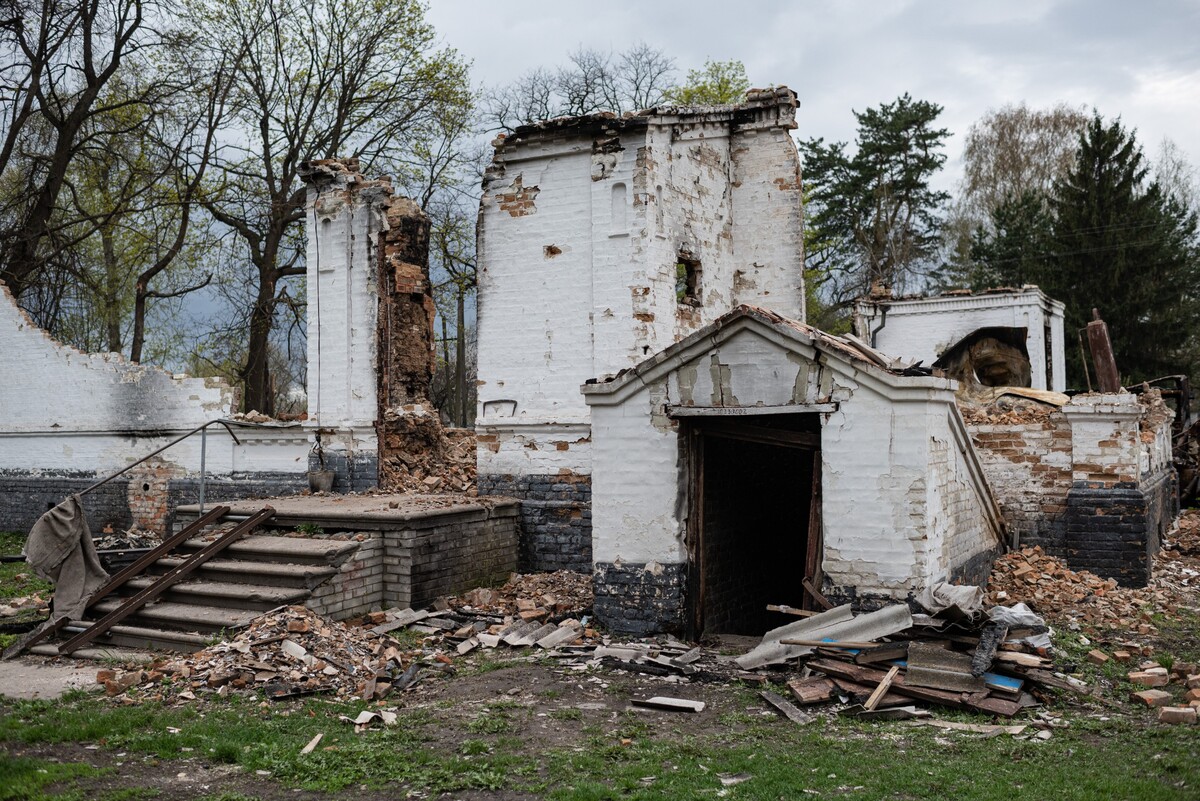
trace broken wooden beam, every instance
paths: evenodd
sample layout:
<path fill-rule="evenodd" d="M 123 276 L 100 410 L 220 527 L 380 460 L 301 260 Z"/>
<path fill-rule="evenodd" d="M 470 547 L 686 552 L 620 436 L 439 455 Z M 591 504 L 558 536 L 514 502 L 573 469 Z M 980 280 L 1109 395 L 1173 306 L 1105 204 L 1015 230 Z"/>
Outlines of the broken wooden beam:
<path fill-rule="evenodd" d="M 806 714 L 793 704 L 774 692 L 764 690 L 760 692 L 760 697 L 781 714 L 791 721 L 800 725 L 805 725 L 813 721 L 813 716 Z"/>
<path fill-rule="evenodd" d="M 969 709 L 1009 717 L 1015 715 L 1022 708 L 1018 702 L 995 698 L 974 696 L 967 694 L 913 686 L 906 683 L 904 675 L 896 675 L 890 691 L 915 699 L 959 709 Z M 884 671 L 830 659 L 808 661 L 808 667 L 832 677 L 843 678 L 862 684 L 877 684 L 885 675 Z"/>
<path fill-rule="evenodd" d="M 873 711 L 887 692 L 900 669 L 899 666 L 892 666 L 891 668 L 877 686 L 863 706 L 866 711 Z"/>

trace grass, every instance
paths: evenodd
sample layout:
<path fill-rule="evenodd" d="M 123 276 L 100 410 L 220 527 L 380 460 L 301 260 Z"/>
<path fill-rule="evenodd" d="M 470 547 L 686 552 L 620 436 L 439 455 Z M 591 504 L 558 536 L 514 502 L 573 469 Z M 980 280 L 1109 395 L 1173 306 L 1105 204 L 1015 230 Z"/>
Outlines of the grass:
<path fill-rule="evenodd" d="M 504 789 L 552 799 L 677 799 L 716 795 L 733 799 L 804 798 L 805 792 L 866 798 L 903 799 L 950 797 L 960 801 L 1046 799 L 1191 799 L 1200 785 L 1200 763 L 1195 758 L 1195 729 L 1148 724 L 1151 714 L 1103 719 L 1076 713 L 1046 741 L 947 732 L 899 723 L 863 723 L 840 719 L 799 728 L 779 718 L 743 712 L 756 704 L 753 691 L 731 684 L 727 712 L 711 718 L 627 711 L 586 718 L 572 707 L 549 713 L 554 720 L 578 722 L 561 730 L 553 747 L 535 740 L 536 719 L 529 705 L 510 698 L 493 699 L 464 720 L 461 705 L 400 711 L 398 725 L 355 734 L 338 716 L 354 716 L 364 705 L 313 700 L 269 708 L 234 696 L 202 705 L 167 707 L 158 704 L 122 705 L 76 692 L 58 701 L 23 701 L 0 704 L 0 798 L 44 798 L 50 783 L 72 800 L 75 786 L 96 774 L 91 768 L 2 757 L 13 746 L 65 743 L 99 744 L 105 752 L 124 751 L 133 759 L 171 760 L 191 757 L 241 766 L 247 779 L 264 770 L 281 789 L 296 788 L 346 796 L 360 786 L 395 793 L 436 794 Z M 317 733 L 325 734 L 319 749 L 303 757 L 298 751 Z M 745 773 L 751 778 L 726 788 L 719 777 Z M 215 794 L 210 801 L 242 801 L 243 796 Z"/>
<path fill-rule="evenodd" d="M 53 762 L 24 757 L 15 757 L 0 753 L 0 801 L 35 801 L 39 799 L 52 797 L 57 799 L 82 798 L 79 794 L 56 794 L 51 796 L 43 792 L 49 785 L 73 781 L 81 777 L 98 776 L 108 772 L 85 764 Z"/>
<path fill-rule="evenodd" d="M 0 567 L 0 604 L 10 599 L 37 594 L 48 600 L 52 585 L 36 576 L 26 562 L 1 562 Z M 25 542 L 25 535 L 13 532 L 0 532 L 0 555 L 19 555 Z M 8 625 L 15 624 L 19 625 L 41 620 L 45 617 L 35 607 L 22 610 L 17 616 L 0 618 L 0 623 Z M 15 633 L 0 633 L 0 649 L 5 648 L 20 635 Z"/>

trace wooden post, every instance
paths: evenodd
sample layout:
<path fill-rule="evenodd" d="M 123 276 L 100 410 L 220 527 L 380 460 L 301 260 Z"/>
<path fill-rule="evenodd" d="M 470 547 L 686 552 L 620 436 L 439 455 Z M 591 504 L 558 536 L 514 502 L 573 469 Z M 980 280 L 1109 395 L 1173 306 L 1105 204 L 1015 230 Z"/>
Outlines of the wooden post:
<path fill-rule="evenodd" d="M 1100 317 L 1097 309 L 1093 309 L 1093 320 L 1087 324 L 1087 330 L 1089 346 L 1096 371 L 1099 391 L 1105 393 L 1115 393 L 1121 390 L 1118 371 L 1107 326 Z"/>

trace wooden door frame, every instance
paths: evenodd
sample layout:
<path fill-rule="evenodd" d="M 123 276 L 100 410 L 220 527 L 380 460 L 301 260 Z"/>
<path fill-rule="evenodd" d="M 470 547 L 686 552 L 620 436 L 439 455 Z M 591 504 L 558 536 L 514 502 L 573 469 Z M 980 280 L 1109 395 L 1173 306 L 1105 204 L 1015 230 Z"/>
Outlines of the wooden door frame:
<path fill-rule="evenodd" d="M 726 420 L 708 433 L 700 423 L 703 418 L 697 415 L 692 421 L 681 421 L 681 437 L 684 448 L 684 469 L 687 497 L 687 521 L 685 529 L 685 547 L 687 554 L 687 565 L 685 577 L 685 636 L 696 642 L 704 632 L 705 564 L 704 533 L 705 461 L 705 436 L 714 436 L 768 444 L 778 447 L 809 451 L 812 455 L 811 482 L 803 577 L 819 589 L 822 580 L 821 567 L 823 553 L 821 473 L 822 464 L 819 432 L 815 437 L 804 433 L 781 430 L 779 439 L 768 441 L 763 438 L 763 432 L 775 430 L 748 426 L 750 434 L 739 437 Z M 822 609 L 818 601 L 804 590 L 802 605 L 804 609 Z"/>

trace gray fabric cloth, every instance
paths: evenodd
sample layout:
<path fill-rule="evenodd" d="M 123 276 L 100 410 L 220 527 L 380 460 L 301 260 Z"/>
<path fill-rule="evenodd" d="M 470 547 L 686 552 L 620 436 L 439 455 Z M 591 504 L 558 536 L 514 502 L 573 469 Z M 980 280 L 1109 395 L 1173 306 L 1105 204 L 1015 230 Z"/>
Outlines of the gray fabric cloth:
<path fill-rule="evenodd" d="M 37 575 L 55 584 L 51 619 L 66 617 L 73 620 L 81 617 L 92 594 L 109 579 L 99 562 L 79 496 L 75 495 L 42 515 L 31 528 L 24 549 L 26 560 Z"/>

